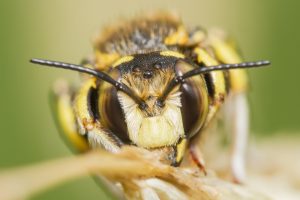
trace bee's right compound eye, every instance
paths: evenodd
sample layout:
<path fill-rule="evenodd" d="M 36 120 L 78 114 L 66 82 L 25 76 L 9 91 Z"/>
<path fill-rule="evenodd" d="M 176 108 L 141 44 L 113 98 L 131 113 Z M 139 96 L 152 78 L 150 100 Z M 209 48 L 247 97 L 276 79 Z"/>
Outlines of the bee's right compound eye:
<path fill-rule="evenodd" d="M 105 82 L 104 82 L 100 85 L 99 90 L 99 96 L 98 103 L 99 115 L 101 123 L 104 127 L 108 129 L 118 137 L 123 142 L 127 144 L 131 142 L 130 141 L 127 130 L 127 126 L 125 121 L 125 117 L 123 113 L 123 111 L 119 102 L 116 88 L 109 84 Z M 112 77 L 117 76 L 116 74 L 111 73 Z"/>
<path fill-rule="evenodd" d="M 208 100 L 208 94 L 206 84 L 203 76 L 199 75 L 200 76 L 195 76 L 187 79 L 182 83 L 180 87 L 181 97 L 181 102 L 182 106 L 181 109 L 183 122 L 185 133 L 189 139 L 191 137 L 197 133 L 203 125 L 204 122 L 207 116 L 208 108 L 209 105 Z M 175 67 L 178 75 L 181 75 L 194 68 L 194 67 L 184 62 L 178 62 Z"/>

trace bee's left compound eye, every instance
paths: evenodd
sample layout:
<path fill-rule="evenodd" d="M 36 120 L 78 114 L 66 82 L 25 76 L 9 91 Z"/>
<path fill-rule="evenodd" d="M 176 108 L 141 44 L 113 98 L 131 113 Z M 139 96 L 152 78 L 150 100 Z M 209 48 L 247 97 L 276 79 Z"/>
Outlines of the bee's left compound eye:
<path fill-rule="evenodd" d="M 206 86 L 204 79 L 201 75 L 186 79 L 184 83 L 180 86 L 181 98 L 181 102 L 182 106 L 181 109 L 182 117 L 185 133 L 187 137 L 191 137 L 197 133 L 203 125 L 207 115 L 208 107 L 208 98 Z M 175 67 L 178 75 L 181 75 L 193 69 L 194 67 L 184 62 L 178 62 Z"/>

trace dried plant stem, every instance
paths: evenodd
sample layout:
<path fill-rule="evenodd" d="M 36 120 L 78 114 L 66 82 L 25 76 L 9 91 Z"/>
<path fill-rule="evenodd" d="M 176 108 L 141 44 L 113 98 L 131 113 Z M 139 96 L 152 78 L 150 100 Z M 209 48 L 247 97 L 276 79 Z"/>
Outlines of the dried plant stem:
<path fill-rule="evenodd" d="M 26 199 L 34 194 L 51 187 L 73 179 L 92 174 L 99 174 L 114 179 L 129 177 L 137 177 L 144 176 L 146 177 L 159 176 L 166 173 L 170 167 L 164 165 L 160 165 L 159 169 L 153 170 L 155 167 L 144 160 L 134 156 L 134 154 L 130 151 L 125 150 L 118 155 L 105 152 L 106 151 L 96 151 L 69 158 L 65 158 L 61 159 L 19 168 L 9 170 L 0 172 L 0 199 Z"/>
<path fill-rule="evenodd" d="M 61 159 L 19 168 L 5 171 L 2 171 L 0 175 L 0 200 L 13 200 L 26 199 L 35 194 L 59 184 L 73 179 L 92 174 L 101 174 L 105 176 L 114 178 L 126 176 L 133 176 L 152 175 L 152 168 L 147 163 L 136 160 L 131 160 L 126 158 L 126 154 L 115 155 L 102 151 L 96 151 L 85 154 Z"/>
<path fill-rule="evenodd" d="M 103 151 L 95 151 L 80 155 L 47 162 L 1 172 L 0 177 L 0 200 L 20 200 L 27 199 L 34 195 L 64 182 L 88 175 L 101 175 L 107 177 L 108 179 L 117 181 L 123 184 L 124 191 L 129 199 L 142 199 L 140 196 L 136 198 L 136 192 L 147 189 L 162 190 L 165 194 L 174 195 L 161 199 L 190 199 L 205 200 L 228 199 L 267 199 L 262 195 L 246 188 L 223 181 L 213 175 L 205 176 L 201 175 L 197 169 L 191 168 L 175 168 L 160 162 L 160 154 L 151 152 L 133 147 L 127 147 L 117 154 L 113 154 Z"/>

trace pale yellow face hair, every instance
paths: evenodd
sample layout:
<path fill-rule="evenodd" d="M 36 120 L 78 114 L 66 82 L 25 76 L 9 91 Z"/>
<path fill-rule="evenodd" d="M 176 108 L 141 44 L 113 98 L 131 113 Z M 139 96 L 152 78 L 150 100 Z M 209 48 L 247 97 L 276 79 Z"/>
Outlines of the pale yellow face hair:
<path fill-rule="evenodd" d="M 169 96 L 165 103 L 165 106 L 160 114 L 152 117 L 148 117 L 141 111 L 136 103 L 132 99 L 122 92 L 118 92 L 118 97 L 122 108 L 124 112 L 128 130 L 130 140 L 137 145 L 141 147 L 148 148 L 155 148 L 174 145 L 177 143 L 180 138 L 184 136 L 184 132 L 181 112 L 180 107 L 181 107 L 180 94 L 179 92 L 174 93 Z"/>
<path fill-rule="evenodd" d="M 150 80 L 145 80 L 137 76 L 132 75 L 126 76 L 122 79 L 122 82 L 129 86 L 137 95 L 144 99 L 147 105 L 148 105 L 147 114 L 139 108 L 138 104 L 131 98 L 127 95 L 121 92 L 118 92 L 118 97 L 125 116 L 130 140 L 137 145 L 146 148 L 155 148 L 174 145 L 178 142 L 178 140 L 184 136 L 183 124 L 181 110 L 181 101 L 180 92 L 178 91 L 178 87 L 169 95 L 165 102 L 165 106 L 162 108 L 158 107 L 155 103 L 157 99 L 161 94 L 163 90 L 172 78 L 174 75 L 170 69 L 158 73 Z"/>

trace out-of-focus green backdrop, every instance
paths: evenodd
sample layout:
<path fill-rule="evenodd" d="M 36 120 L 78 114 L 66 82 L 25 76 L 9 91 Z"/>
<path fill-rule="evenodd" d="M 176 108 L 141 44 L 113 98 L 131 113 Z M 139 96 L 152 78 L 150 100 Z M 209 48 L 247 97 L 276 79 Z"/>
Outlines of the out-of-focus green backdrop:
<path fill-rule="evenodd" d="M 300 80 L 300 70 L 297 57 L 299 53 L 300 39 L 300 30 L 299 23 L 300 15 L 298 2 L 293 0 L 282 1 L 272 0 L 254 0 L 250 1 L 230 0 L 195 0 L 191 1 L 163 0 L 142 1 L 138 0 L 109 0 L 105 1 L 95 0 L 84 1 L 74 0 L 54 0 L 50 1 L 18 0 L 13 1 L 1 0 L 0 5 L 0 98 L 0 168 L 7 168 L 70 155 L 70 151 L 60 138 L 53 122 L 48 102 L 48 93 L 53 82 L 58 78 L 64 78 L 74 82 L 78 82 L 78 74 L 73 72 L 43 68 L 31 64 L 27 61 L 33 57 L 52 59 L 77 63 L 85 56 L 92 53 L 91 39 L 100 29 L 103 25 L 112 23 L 123 17 L 130 17 L 149 10 L 164 9 L 178 10 L 187 25 L 200 25 L 204 27 L 221 27 L 228 31 L 237 40 L 246 60 L 270 59 L 273 63 L 271 68 L 252 70 L 250 74 L 252 83 L 250 93 L 252 132 L 259 134 L 273 134 L 277 132 L 287 132 L 296 133 L 300 128 L 299 118 L 300 108 Z M 34 197 L 34 199 L 102 199 L 104 194 L 91 178 L 84 178 Z"/>

